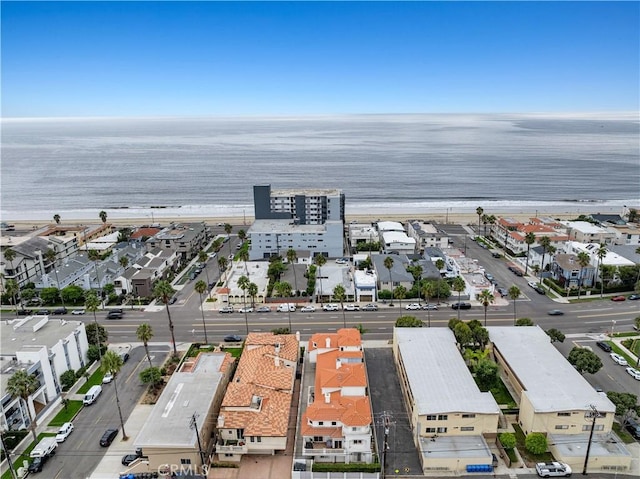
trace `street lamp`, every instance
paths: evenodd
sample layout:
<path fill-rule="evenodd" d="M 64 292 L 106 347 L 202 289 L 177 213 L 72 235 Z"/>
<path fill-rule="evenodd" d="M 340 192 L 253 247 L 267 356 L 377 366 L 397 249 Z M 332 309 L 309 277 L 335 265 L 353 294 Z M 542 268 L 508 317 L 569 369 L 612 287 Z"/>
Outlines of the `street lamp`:
<path fill-rule="evenodd" d="M 612 339 L 614 335 L 614 329 L 616 324 L 616 320 L 612 320 L 612 324 L 611 335 Z"/>

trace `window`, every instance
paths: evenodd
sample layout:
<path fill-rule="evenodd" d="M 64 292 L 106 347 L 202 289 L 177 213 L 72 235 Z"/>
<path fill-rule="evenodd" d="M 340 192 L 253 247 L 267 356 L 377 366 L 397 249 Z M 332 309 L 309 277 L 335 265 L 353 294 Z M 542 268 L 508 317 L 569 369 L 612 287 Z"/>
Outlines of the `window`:
<path fill-rule="evenodd" d="M 261 441 L 261 436 L 257 436 L 259 437 L 256 437 L 256 442 L 260 443 Z"/>
<path fill-rule="evenodd" d="M 182 458 L 180 459 L 181 463 L 182 464 L 186 465 L 191 464 L 191 459 L 188 459 Z"/>
<path fill-rule="evenodd" d="M 427 415 L 426 420 L 432 421 L 430 420 L 435 420 L 437 419 L 436 415 Z"/>
<path fill-rule="evenodd" d="M 472 426 L 467 426 L 465 427 L 461 427 L 460 430 L 463 431 L 474 431 L 474 427 Z"/>
<path fill-rule="evenodd" d="M 448 415 L 438 415 L 438 420 L 446 420 L 444 421 L 448 420 Z"/>
<path fill-rule="evenodd" d="M 462 414 L 462 418 L 475 418 L 476 416 L 476 414 Z"/>
<path fill-rule="evenodd" d="M 437 429 L 437 433 L 447 433 L 447 427 L 438 427 Z"/>
<path fill-rule="evenodd" d="M 432 427 L 428 427 L 427 429 L 426 427 L 426 433 L 428 434 L 432 433 L 435 434 L 436 432 L 436 428 Z"/>
<path fill-rule="evenodd" d="M 324 424 L 324 422 L 323 421 L 319 421 L 318 424 L 319 426 L 323 426 Z"/>
<path fill-rule="evenodd" d="M 314 436 L 313 439 L 314 442 L 323 442 L 323 437 L 321 436 Z"/>
<path fill-rule="evenodd" d="M 556 430 L 560 430 L 567 429 L 570 427 L 567 425 L 556 425 L 555 428 Z"/>
<path fill-rule="evenodd" d="M 337 424 L 337 422 L 336 421 L 332 421 L 331 424 L 332 426 L 336 426 Z"/>
<path fill-rule="evenodd" d="M 363 440 L 357 439 L 359 440 L 354 440 L 353 443 L 355 445 L 363 444 Z"/>
<path fill-rule="evenodd" d="M 604 430 L 604 425 L 595 424 L 595 431 L 600 431 Z M 591 425 L 589 424 L 587 425 L 583 425 L 582 430 L 585 431 L 591 431 Z"/>
<path fill-rule="evenodd" d="M 559 412 L 558 411 L 557 416 L 562 417 L 570 417 L 571 415 L 571 413 L 569 412 Z"/>

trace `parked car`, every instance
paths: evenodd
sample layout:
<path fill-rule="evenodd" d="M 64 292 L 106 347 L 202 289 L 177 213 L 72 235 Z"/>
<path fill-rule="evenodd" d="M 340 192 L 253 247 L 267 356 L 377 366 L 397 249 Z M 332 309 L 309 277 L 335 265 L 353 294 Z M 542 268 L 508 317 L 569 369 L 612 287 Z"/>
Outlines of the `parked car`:
<path fill-rule="evenodd" d="M 530 287 L 535 289 L 536 288 L 538 284 L 537 283 L 533 281 L 530 281 L 527 283 Z"/>
<path fill-rule="evenodd" d="M 113 375 L 110 371 L 103 376 L 102 382 L 103 384 L 107 384 L 113 381 L 114 376 Z"/>
<path fill-rule="evenodd" d="M 72 311 L 72 315 L 84 315 L 86 311 L 84 308 L 80 308 L 82 309 L 75 309 Z"/>
<path fill-rule="evenodd" d="M 232 313 L 234 312 L 234 308 L 231 306 L 224 306 L 219 309 L 219 313 L 223 314 Z"/>
<path fill-rule="evenodd" d="M 420 310 L 421 308 L 420 304 L 416 303 L 411 303 L 405 306 L 406 311 L 407 310 Z"/>
<path fill-rule="evenodd" d="M 112 428 L 106 430 L 100 440 L 100 446 L 105 447 L 109 447 L 117 435 L 118 433 L 118 429 Z"/>
<path fill-rule="evenodd" d="M 632 367 L 627 367 L 626 370 L 627 373 L 637 380 L 640 380 L 640 371 Z"/>
<path fill-rule="evenodd" d="M 628 366 L 628 364 L 625 358 L 620 355 L 616 353 L 611 353 L 610 355 L 611 359 L 619 365 L 624 366 Z"/>
<path fill-rule="evenodd" d="M 428 303 L 422 306 L 423 311 L 424 310 L 438 310 L 438 306 L 436 304 Z"/>
<path fill-rule="evenodd" d="M 626 299 L 631 300 L 640 300 L 640 294 L 632 294 Z"/>
<path fill-rule="evenodd" d="M 228 335 L 223 338 L 225 342 L 240 342 L 242 341 L 242 337 L 239 335 Z"/>
<path fill-rule="evenodd" d="M 41 472 L 44 464 L 46 463 L 50 456 L 48 455 L 45 455 L 41 456 L 35 457 L 28 467 L 28 472 L 33 473 Z"/>
<path fill-rule="evenodd" d="M 547 315 L 555 316 L 564 315 L 564 312 L 561 310 L 556 309 L 548 311 Z"/>
<path fill-rule="evenodd" d="M 37 316 L 42 316 L 49 315 L 51 314 L 50 310 L 46 309 L 41 309 L 43 310 L 39 310 L 34 314 Z"/>
<path fill-rule="evenodd" d="M 451 305 L 451 308 L 455 310 L 459 310 L 457 309 L 464 310 L 471 309 L 471 305 L 470 303 L 462 302 L 456 302 Z"/>
<path fill-rule="evenodd" d="M 254 310 L 258 313 L 266 313 L 271 312 L 271 308 L 267 306 L 261 306 L 255 309 L 257 310 Z"/>
<path fill-rule="evenodd" d="M 339 258 L 335 260 L 336 264 L 342 264 L 340 265 L 348 264 L 348 259 L 346 258 Z"/>
<path fill-rule="evenodd" d="M 328 303 L 323 305 L 323 310 L 326 311 L 338 311 L 339 309 L 338 305 L 336 304 Z"/>
<path fill-rule="evenodd" d="M 378 311 L 378 307 L 377 305 L 373 303 L 369 303 L 362 307 L 362 311 Z"/>
<path fill-rule="evenodd" d="M 498 288 L 497 290 L 499 294 L 503 297 L 509 296 L 508 295 L 508 290 L 505 288 Z"/>
<path fill-rule="evenodd" d="M 536 463 L 536 470 L 539 476 L 544 478 L 562 476 L 566 477 L 570 477 L 572 473 L 572 469 L 568 464 L 557 462 L 546 462 L 542 463 Z"/>
<path fill-rule="evenodd" d="M 125 352 L 126 353 L 121 353 L 120 356 L 123 362 L 123 363 L 127 362 L 130 356 L 129 357 L 129 353 Z"/>
<path fill-rule="evenodd" d="M 53 315 L 63 315 L 68 313 L 68 311 L 66 307 L 60 307 L 62 308 L 57 308 L 53 311 Z"/>
<path fill-rule="evenodd" d="M 59 442 L 64 442 L 67 438 L 72 432 L 74 428 L 73 423 L 69 422 L 65 422 L 59 429 L 55 437 L 56 441 Z"/>
<path fill-rule="evenodd" d="M 596 344 L 598 347 L 606 352 L 611 352 L 612 350 L 611 346 L 607 343 L 603 341 L 598 341 Z"/>
<path fill-rule="evenodd" d="M 139 458 L 143 457 L 142 450 L 141 448 L 137 448 L 134 454 L 128 454 L 122 457 L 121 463 L 125 466 L 129 466 L 132 463 Z"/>
<path fill-rule="evenodd" d="M 177 302 L 177 296 L 172 296 L 170 300 L 169 301 L 169 305 L 172 305 Z"/>
<path fill-rule="evenodd" d="M 353 304 L 345 304 L 342 308 L 346 311 L 359 311 L 360 309 L 359 305 Z"/>
<path fill-rule="evenodd" d="M 546 292 L 541 286 L 537 285 L 533 288 L 538 294 L 545 295 L 546 293 Z"/>
<path fill-rule="evenodd" d="M 619 302 L 627 300 L 626 299 L 626 297 L 621 295 L 617 295 L 619 296 L 613 296 L 611 299 L 611 301 Z"/>
<path fill-rule="evenodd" d="M 496 258 L 500 258 L 502 256 L 501 253 L 497 252 L 492 252 L 492 257 Z"/>
<path fill-rule="evenodd" d="M 114 310 L 108 312 L 106 319 L 122 319 L 124 313 Z"/>
<path fill-rule="evenodd" d="M 635 419 L 631 418 L 628 418 L 625 427 L 634 438 L 639 439 L 640 439 L 640 425 Z"/>
<path fill-rule="evenodd" d="M 306 305 L 300 309 L 300 312 L 307 313 L 315 312 L 316 310 L 315 306 L 310 305 Z"/>
<path fill-rule="evenodd" d="M 241 307 L 243 308 L 239 308 L 238 312 L 241 313 L 252 313 L 254 310 L 254 308 L 250 307 Z"/>
<path fill-rule="evenodd" d="M 17 311 L 18 316 L 27 316 L 32 314 L 32 312 L 30 310 L 26 309 L 21 309 Z"/>

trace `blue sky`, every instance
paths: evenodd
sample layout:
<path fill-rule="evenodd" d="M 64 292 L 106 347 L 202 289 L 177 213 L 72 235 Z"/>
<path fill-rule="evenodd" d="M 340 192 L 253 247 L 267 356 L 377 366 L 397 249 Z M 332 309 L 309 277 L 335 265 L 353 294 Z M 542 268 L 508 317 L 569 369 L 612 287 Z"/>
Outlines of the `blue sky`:
<path fill-rule="evenodd" d="M 639 110 L 640 8 L 639 2 L 318 2 L 6 2 L 2 1 L 2 117 L 269 115 L 324 115 L 352 113 L 511 112 L 570 112 L 635 111 Z"/>

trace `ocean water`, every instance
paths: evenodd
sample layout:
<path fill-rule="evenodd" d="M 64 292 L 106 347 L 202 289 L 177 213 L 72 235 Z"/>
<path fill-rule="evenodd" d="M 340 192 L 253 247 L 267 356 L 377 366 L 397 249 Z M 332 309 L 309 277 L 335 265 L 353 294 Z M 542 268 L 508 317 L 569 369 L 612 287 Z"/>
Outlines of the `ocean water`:
<path fill-rule="evenodd" d="M 640 125 L 637 114 L 595 115 L 367 115 L 291 118 L 163 118 L 141 119 L 3 119 L 2 130 L 0 215 L 4 220 L 51 219 L 56 212 L 64 219 L 96 218 L 101 209 L 111 217 L 226 216 L 253 215 L 252 185 L 269 183 L 275 188 L 332 187 L 345 191 L 348 214 L 443 212 L 472 212 L 478 205 L 488 211 L 620 211 L 621 205 L 640 206 Z"/>

